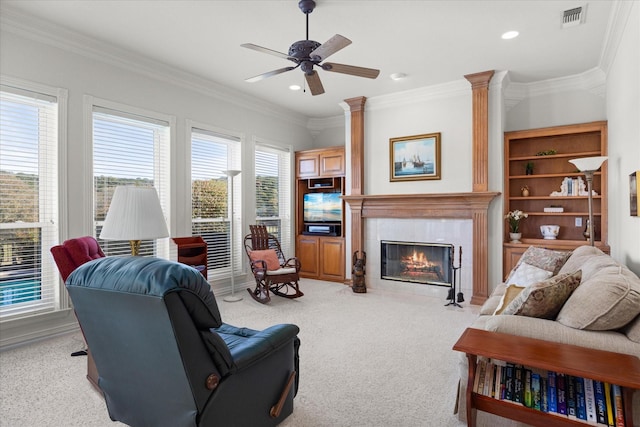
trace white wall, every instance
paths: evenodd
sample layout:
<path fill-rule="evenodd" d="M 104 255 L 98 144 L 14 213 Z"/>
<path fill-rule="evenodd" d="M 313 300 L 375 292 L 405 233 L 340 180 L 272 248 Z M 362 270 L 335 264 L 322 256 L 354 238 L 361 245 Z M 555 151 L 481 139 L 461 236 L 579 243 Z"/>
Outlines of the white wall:
<path fill-rule="evenodd" d="M 632 269 L 636 274 L 640 275 L 640 217 L 631 217 L 629 213 L 629 174 L 640 169 L 640 12 L 640 4 L 636 2 L 628 2 L 622 6 L 631 8 L 617 51 L 611 53 L 613 60 L 607 76 L 607 92 L 606 109 L 608 118 L 609 144 L 609 158 L 608 162 L 609 180 L 609 237 L 612 256 Z"/>
<path fill-rule="evenodd" d="M 472 117 L 471 84 L 465 80 L 460 80 L 438 87 L 432 87 L 390 96 L 374 97 L 367 100 L 365 106 L 364 142 L 365 174 L 365 194 L 393 194 L 470 192 L 472 188 Z M 390 138 L 435 133 L 441 133 L 441 180 L 435 180 L 390 182 Z"/>

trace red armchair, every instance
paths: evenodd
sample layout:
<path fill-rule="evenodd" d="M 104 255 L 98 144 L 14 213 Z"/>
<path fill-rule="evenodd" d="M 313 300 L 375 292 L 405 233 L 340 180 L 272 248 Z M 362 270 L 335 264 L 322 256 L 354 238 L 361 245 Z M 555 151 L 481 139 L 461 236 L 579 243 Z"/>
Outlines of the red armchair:
<path fill-rule="evenodd" d="M 67 277 L 78 267 L 83 264 L 94 259 L 105 257 L 105 255 L 98 243 L 96 239 L 90 236 L 83 237 L 66 240 L 63 244 L 52 247 L 51 252 L 61 275 L 64 282 L 66 282 Z"/>
<path fill-rule="evenodd" d="M 85 236 L 64 241 L 61 245 L 54 246 L 50 250 L 63 280 L 66 282 L 67 278 L 76 268 L 85 263 L 98 258 L 105 257 L 105 255 L 96 239 L 91 236 Z M 96 366 L 89 349 L 84 350 L 72 353 L 72 356 L 83 355 L 88 355 L 87 364 L 87 378 L 99 391 L 98 380 L 98 374 Z"/>

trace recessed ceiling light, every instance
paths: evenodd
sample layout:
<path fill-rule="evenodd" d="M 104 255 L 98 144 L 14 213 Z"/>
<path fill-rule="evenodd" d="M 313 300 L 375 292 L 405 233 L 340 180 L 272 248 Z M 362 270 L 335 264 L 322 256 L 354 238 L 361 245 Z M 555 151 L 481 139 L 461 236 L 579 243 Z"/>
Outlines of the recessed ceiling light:
<path fill-rule="evenodd" d="M 290 90 L 295 91 L 300 90 L 301 88 L 301 86 L 294 84 L 295 85 L 290 85 L 289 88 Z"/>
<path fill-rule="evenodd" d="M 395 81 L 401 80 L 407 77 L 408 76 L 404 73 L 394 73 L 390 75 L 390 78 Z"/>
<path fill-rule="evenodd" d="M 504 33 L 503 33 L 501 37 L 501 38 L 506 40 L 515 38 L 516 37 L 520 34 L 519 33 L 518 31 L 508 31 Z"/>

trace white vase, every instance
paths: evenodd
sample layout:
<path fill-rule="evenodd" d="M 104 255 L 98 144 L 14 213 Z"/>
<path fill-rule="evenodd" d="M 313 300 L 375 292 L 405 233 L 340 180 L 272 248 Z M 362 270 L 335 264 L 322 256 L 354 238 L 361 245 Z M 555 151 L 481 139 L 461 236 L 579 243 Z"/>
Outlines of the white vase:
<path fill-rule="evenodd" d="M 519 239 L 522 237 L 522 233 L 514 233 L 510 232 L 509 234 L 511 241 L 511 243 L 521 243 Z"/>

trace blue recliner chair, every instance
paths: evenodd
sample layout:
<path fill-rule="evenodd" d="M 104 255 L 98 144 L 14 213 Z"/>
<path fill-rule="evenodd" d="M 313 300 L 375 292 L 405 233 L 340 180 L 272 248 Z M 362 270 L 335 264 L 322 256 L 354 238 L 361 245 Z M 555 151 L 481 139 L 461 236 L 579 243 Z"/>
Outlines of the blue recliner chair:
<path fill-rule="evenodd" d="M 81 326 L 96 363 L 99 374 L 99 385 L 104 394 L 111 419 L 133 426 L 166 427 L 195 426 L 269 426 L 276 425 L 293 412 L 293 401 L 298 385 L 298 327 L 291 324 L 281 324 L 259 331 L 231 326 L 223 323 L 213 294 L 207 281 L 192 267 L 166 260 L 147 257 L 109 257 L 91 261 L 79 267 L 68 277 L 66 284 Z"/>

